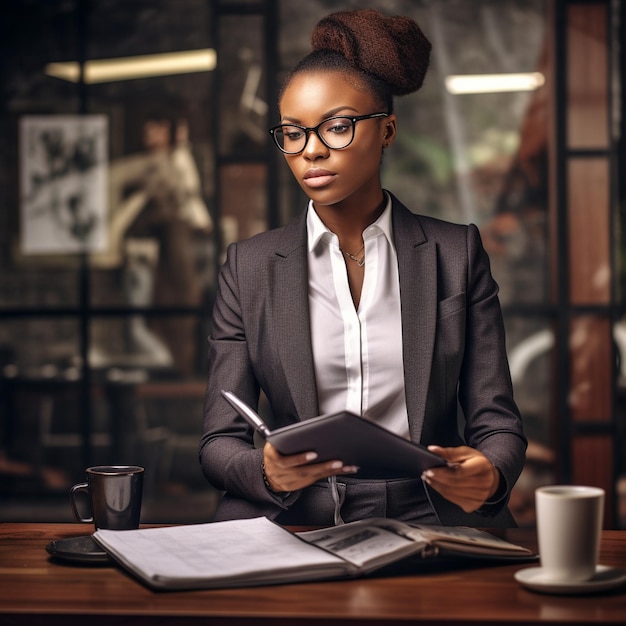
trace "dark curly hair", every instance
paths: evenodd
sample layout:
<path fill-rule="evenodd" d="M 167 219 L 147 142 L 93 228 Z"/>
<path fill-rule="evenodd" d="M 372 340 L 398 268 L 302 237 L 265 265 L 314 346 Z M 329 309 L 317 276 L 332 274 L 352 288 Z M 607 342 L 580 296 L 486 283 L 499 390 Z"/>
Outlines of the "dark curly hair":
<path fill-rule="evenodd" d="M 430 58 L 431 44 L 415 21 L 405 16 L 386 16 L 374 9 L 365 9 L 350 11 L 342 11 L 331 14 L 319 21 L 312 34 L 311 41 L 313 50 L 299 62 L 289 74 L 280 93 L 281 96 L 295 75 L 311 71 L 340 71 L 358 76 L 362 84 L 373 93 L 390 114 L 393 110 L 393 98 L 397 95 L 403 95 L 416 91 L 422 86 Z"/>

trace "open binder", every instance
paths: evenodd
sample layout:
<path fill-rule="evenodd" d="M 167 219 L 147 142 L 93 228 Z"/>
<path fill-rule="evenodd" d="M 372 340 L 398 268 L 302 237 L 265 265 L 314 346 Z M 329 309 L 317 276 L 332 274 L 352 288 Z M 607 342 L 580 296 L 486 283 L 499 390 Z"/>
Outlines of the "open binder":
<path fill-rule="evenodd" d="M 371 518 L 324 529 L 294 533 L 263 517 L 202 524 L 151 528 L 123 531 L 97 530 L 93 536 L 108 554 L 145 584 L 156 589 L 186 589 L 240 587 L 346 578 L 364 575 L 411 556 L 432 558 L 441 553 L 478 558 L 483 560 L 534 561 L 538 556 L 526 549 L 474 528 L 410 525 L 393 519 Z"/>

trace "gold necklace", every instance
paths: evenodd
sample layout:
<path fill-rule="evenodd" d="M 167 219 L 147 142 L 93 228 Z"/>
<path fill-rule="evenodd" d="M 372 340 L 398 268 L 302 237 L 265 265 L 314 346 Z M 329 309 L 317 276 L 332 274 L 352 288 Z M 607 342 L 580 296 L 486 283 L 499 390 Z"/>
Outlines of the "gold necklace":
<path fill-rule="evenodd" d="M 364 244 L 361 249 L 354 255 L 340 248 L 346 257 L 356 262 L 359 267 L 363 267 L 365 263 L 365 254 L 362 255 L 361 258 L 357 258 L 359 254 L 364 251 Z"/>

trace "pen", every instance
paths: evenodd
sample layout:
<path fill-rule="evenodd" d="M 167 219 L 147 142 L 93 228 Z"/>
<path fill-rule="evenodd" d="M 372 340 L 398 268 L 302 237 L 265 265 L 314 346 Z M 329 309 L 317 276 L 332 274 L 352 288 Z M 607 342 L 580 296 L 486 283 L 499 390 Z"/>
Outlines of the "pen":
<path fill-rule="evenodd" d="M 221 390 L 221 394 L 229 403 L 248 423 L 252 428 L 262 436 L 266 437 L 270 434 L 270 430 L 259 414 L 255 412 L 252 408 L 230 391 Z"/>

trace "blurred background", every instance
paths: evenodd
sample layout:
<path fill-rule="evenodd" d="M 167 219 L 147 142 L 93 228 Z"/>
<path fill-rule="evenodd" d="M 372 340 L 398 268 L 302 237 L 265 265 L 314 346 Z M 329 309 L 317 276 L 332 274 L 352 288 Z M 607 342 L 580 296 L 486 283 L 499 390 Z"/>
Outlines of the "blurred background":
<path fill-rule="evenodd" d="M 266 129 L 278 122 L 277 91 L 286 71 L 309 50 L 309 35 L 317 20 L 338 9 L 371 7 L 416 18 L 433 44 L 431 67 L 422 91 L 398 100 L 399 138 L 385 158 L 384 184 L 415 212 L 479 226 L 501 291 L 513 381 L 530 442 L 526 466 L 510 503 L 519 525 L 534 525 L 534 489 L 543 483 L 572 482 L 597 485 L 607 489 L 605 526 L 626 528 L 626 328 L 624 190 L 624 18 L 619 1 L 513 0 L 306 0 L 6 0 L 0 9 L 0 521 L 72 521 L 68 497 L 70 485 L 84 480 L 84 467 L 102 463 L 141 463 L 147 468 L 142 522 L 209 521 L 220 495 L 201 475 L 197 457 L 206 374 L 206 344 L 218 269 L 228 243 L 283 224 L 307 207 Z"/>

